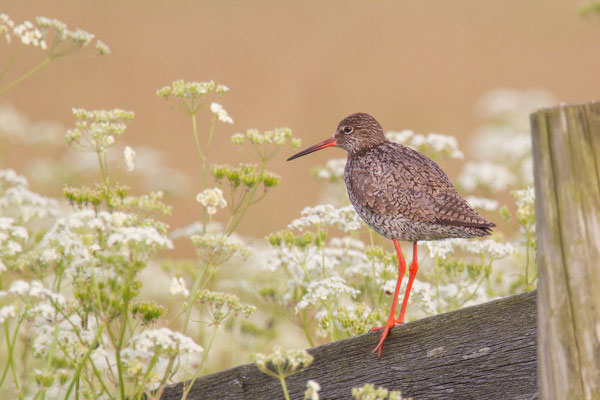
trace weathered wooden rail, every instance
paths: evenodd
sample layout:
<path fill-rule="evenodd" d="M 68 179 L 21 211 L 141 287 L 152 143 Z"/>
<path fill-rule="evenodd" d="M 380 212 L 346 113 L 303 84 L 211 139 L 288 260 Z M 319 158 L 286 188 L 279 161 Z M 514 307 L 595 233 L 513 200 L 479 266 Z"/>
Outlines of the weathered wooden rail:
<path fill-rule="evenodd" d="M 600 399 L 600 101 L 579 105 L 564 105 L 536 112 L 531 117 L 533 146 L 536 205 L 537 257 L 539 275 L 538 285 L 539 297 L 538 306 L 540 391 L 544 399 Z"/>
<path fill-rule="evenodd" d="M 538 279 L 538 297 L 532 292 L 416 321 L 393 329 L 381 361 L 369 353 L 379 339 L 379 333 L 367 334 L 332 343 L 309 350 L 315 358 L 313 365 L 304 372 L 287 379 L 292 399 L 302 399 L 306 381 L 312 379 L 321 383 L 321 399 L 350 399 L 350 388 L 369 383 L 404 392 L 404 396 L 418 400 L 437 399 L 570 399 L 600 399 L 600 101 L 581 105 L 564 105 L 536 112 L 531 116 L 535 182 Z M 274 399 L 283 398 L 279 382 L 261 372 L 253 365 L 245 365 L 197 379 L 188 399 Z M 183 384 L 165 390 L 162 399 L 181 399 Z"/>
<path fill-rule="evenodd" d="M 302 399 L 307 379 L 317 380 L 322 387 L 320 399 L 349 399 L 351 388 L 370 383 L 393 390 L 401 390 L 404 396 L 419 400 L 469 399 L 502 400 L 520 399 L 521 400 L 538 399 L 536 364 L 537 337 L 536 330 L 536 295 L 535 291 L 408 323 L 394 328 L 386 342 L 382 360 L 370 353 L 379 340 L 380 333 L 366 334 L 320 346 L 309 350 L 316 360 L 306 371 L 286 379 L 291 399 Z M 277 380 L 260 372 L 254 365 L 248 364 L 197 379 L 187 399 L 283 399 L 280 383 Z M 165 390 L 162 400 L 181 399 L 183 384 Z"/>

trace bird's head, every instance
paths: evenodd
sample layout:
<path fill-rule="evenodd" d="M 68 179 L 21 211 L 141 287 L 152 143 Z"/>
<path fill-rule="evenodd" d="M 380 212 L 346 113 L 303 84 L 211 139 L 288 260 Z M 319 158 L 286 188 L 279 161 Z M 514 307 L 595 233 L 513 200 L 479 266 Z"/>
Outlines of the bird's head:
<path fill-rule="evenodd" d="M 365 113 L 355 113 L 343 119 L 339 124 L 333 136 L 302 151 L 287 159 L 289 161 L 321 149 L 334 146 L 345 149 L 351 155 L 361 153 L 387 141 L 385 137 L 381 126 L 374 117 Z"/>

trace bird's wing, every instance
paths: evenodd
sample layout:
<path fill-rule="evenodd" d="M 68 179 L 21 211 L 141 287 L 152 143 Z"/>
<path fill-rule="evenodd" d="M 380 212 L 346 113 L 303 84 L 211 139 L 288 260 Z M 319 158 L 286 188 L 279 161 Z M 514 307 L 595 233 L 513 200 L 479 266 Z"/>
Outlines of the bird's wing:
<path fill-rule="evenodd" d="M 445 173 L 437 164 L 420 153 L 407 147 L 391 143 L 371 157 L 361 157 L 352 169 L 349 181 L 353 194 L 361 205 L 369 207 L 378 214 L 403 217 L 415 221 L 461 226 L 486 227 L 494 225 L 474 211 L 470 206 L 457 192 Z"/>

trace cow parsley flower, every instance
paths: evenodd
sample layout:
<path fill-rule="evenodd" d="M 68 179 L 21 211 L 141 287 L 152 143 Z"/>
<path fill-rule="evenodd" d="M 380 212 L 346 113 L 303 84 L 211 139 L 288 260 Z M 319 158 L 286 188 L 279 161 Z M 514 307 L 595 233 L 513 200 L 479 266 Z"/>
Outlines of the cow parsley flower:
<path fill-rule="evenodd" d="M 184 355 L 199 354 L 203 352 L 203 348 L 195 343 L 192 339 L 182 334 L 163 327 L 155 329 L 147 329 L 136 335 L 131 340 L 131 346 L 133 350 L 141 352 L 150 355 L 165 353 L 170 356 L 179 356 Z"/>
<path fill-rule="evenodd" d="M 512 172 L 505 166 L 487 161 L 481 162 L 468 162 L 461 173 L 458 178 L 458 183 L 466 190 L 470 192 L 480 187 L 496 192 L 502 191 L 512 185 L 516 182 L 516 178 Z"/>
<path fill-rule="evenodd" d="M 184 278 L 180 277 L 179 278 L 173 277 L 171 281 L 170 293 L 174 296 L 178 294 L 182 294 L 186 299 L 189 295 L 189 291 L 186 287 L 185 281 Z"/>
<path fill-rule="evenodd" d="M 397 391 L 389 391 L 382 387 L 375 388 L 374 384 L 366 384 L 361 387 L 353 388 L 351 393 L 355 400 L 402 400 L 401 392 Z"/>
<path fill-rule="evenodd" d="M 7 43 L 10 43 L 11 39 L 11 33 L 14 27 L 14 23 L 10 17 L 6 14 L 2 13 L 0 13 L 0 35 L 3 35 Z"/>
<path fill-rule="evenodd" d="M 39 47 L 46 51 L 47 45 L 42 32 L 34 24 L 29 21 L 24 21 L 23 23 L 18 25 L 13 28 L 13 35 L 19 39 L 21 43 L 27 46 L 31 45 L 35 47 Z"/>
<path fill-rule="evenodd" d="M 338 276 L 334 276 L 321 280 L 312 282 L 308 285 L 306 294 L 302 298 L 295 308 L 295 312 L 297 313 L 302 309 L 306 308 L 310 305 L 315 304 L 320 301 L 326 301 L 328 298 L 338 296 L 342 294 L 348 294 L 355 298 L 361 292 L 347 285 L 345 280 Z"/>
<path fill-rule="evenodd" d="M 227 203 L 220 188 L 213 188 L 211 189 L 206 189 L 200 193 L 196 196 L 196 200 L 203 205 L 206 209 L 209 215 L 214 215 L 217 211 L 217 207 L 223 208 L 227 207 Z"/>
<path fill-rule="evenodd" d="M 233 124 L 233 120 L 229 116 L 227 112 L 219 103 L 215 103 L 213 102 L 210 107 L 211 111 L 212 112 L 217 115 L 218 119 L 222 122 L 226 123 Z"/>
<path fill-rule="evenodd" d="M 12 305 L 7 305 L 0 308 L 0 324 L 4 323 L 7 319 L 16 316 L 16 308 Z"/>
<path fill-rule="evenodd" d="M 470 207 L 481 209 L 487 211 L 495 211 L 498 207 L 500 203 L 496 200 L 482 197 L 472 196 L 467 196 L 466 198 L 467 202 L 472 206 Z"/>
<path fill-rule="evenodd" d="M 451 157 L 449 158 L 464 159 L 463 153 L 459 150 L 457 140 L 452 136 L 445 135 L 434 133 L 430 133 L 426 135 L 414 133 L 412 130 L 404 130 L 399 132 L 393 131 L 388 131 L 385 135 L 389 140 L 408 146 L 412 148 L 429 154 L 430 155 L 442 154 Z"/>
<path fill-rule="evenodd" d="M 70 145 L 75 143 L 87 150 L 95 152 L 100 151 L 104 151 L 115 143 L 115 138 L 121 137 L 127 128 L 127 124 L 133 120 L 134 116 L 133 112 L 118 109 L 108 110 L 94 110 L 90 111 L 79 108 L 73 108 L 73 113 L 76 119 L 75 128 L 67 131 L 65 138 L 66 142 Z"/>
<path fill-rule="evenodd" d="M 136 153 L 130 146 L 126 146 L 124 149 L 123 154 L 125 160 L 126 166 L 127 171 L 129 172 L 133 171 L 134 167 L 135 167 L 134 160 Z"/>
<path fill-rule="evenodd" d="M 428 249 L 430 257 L 434 258 L 440 258 L 444 259 L 450 254 L 454 251 L 453 241 L 448 240 L 440 240 L 436 241 L 425 241 L 424 244 Z"/>
<path fill-rule="evenodd" d="M 468 253 L 475 255 L 482 255 L 490 257 L 492 259 L 499 259 L 511 254 L 515 251 L 513 244 L 499 242 L 493 239 L 473 240 L 475 239 L 445 239 L 447 240 L 435 241 L 426 241 L 425 245 L 428 249 L 431 257 L 434 258 L 446 259 L 449 254 L 453 252 L 456 247 Z"/>
<path fill-rule="evenodd" d="M 343 179 L 346 162 L 347 160 L 344 158 L 340 158 L 338 159 L 331 159 L 327 161 L 324 167 L 317 167 L 313 172 L 314 176 L 318 179 L 328 180 L 332 182 L 336 182 Z"/>
<path fill-rule="evenodd" d="M 308 380 L 306 384 L 306 389 L 304 395 L 304 400 L 318 400 L 320 399 L 319 394 L 320 389 L 321 391 L 321 386 L 316 381 L 312 380 Z"/>
<path fill-rule="evenodd" d="M 343 231 L 347 232 L 360 229 L 362 223 L 357 213 L 351 205 L 338 208 L 329 204 L 312 207 L 305 207 L 301 212 L 302 217 L 294 220 L 288 225 L 288 229 L 292 229 L 302 230 L 307 227 L 317 225 L 321 227 L 327 227 L 331 226 L 336 227 Z"/>
<path fill-rule="evenodd" d="M 272 376 L 278 377 L 281 376 L 284 378 L 304 370 L 310 366 L 314 359 L 309 353 L 303 350 L 285 350 L 280 347 L 276 347 L 273 352 L 269 354 L 255 353 L 252 357 L 254 362 L 261 371 Z"/>

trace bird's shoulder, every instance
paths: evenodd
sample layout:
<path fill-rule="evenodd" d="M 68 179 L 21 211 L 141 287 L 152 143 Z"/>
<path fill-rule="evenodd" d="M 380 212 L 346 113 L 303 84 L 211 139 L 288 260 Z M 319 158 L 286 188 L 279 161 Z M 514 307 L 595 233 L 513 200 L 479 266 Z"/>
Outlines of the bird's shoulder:
<path fill-rule="evenodd" d="M 437 163 L 415 150 L 397 143 L 387 142 L 349 160 L 346 167 L 346 183 L 353 196 L 361 206 L 371 208 L 373 212 L 393 216 L 399 216 L 416 221 L 468 226 L 490 226 L 494 225 L 482 217 L 459 195 L 446 174 Z"/>

